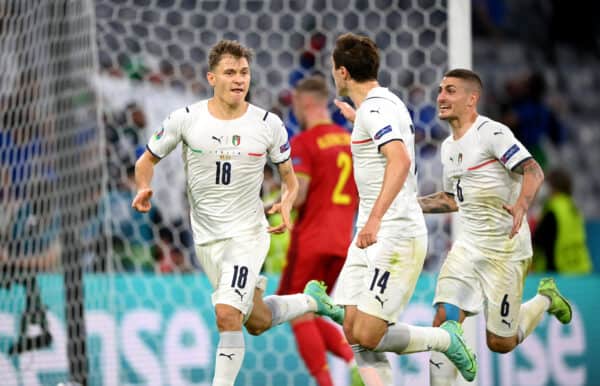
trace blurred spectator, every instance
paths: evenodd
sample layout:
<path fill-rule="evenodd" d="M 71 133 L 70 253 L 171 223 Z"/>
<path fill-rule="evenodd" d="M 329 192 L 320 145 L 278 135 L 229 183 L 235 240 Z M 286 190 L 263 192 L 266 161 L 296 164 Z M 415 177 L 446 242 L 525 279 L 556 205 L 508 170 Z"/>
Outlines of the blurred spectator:
<path fill-rule="evenodd" d="M 124 108 L 105 113 L 104 118 L 106 129 L 107 140 L 110 145 L 109 152 L 109 162 L 119 163 L 115 165 L 118 168 L 122 167 L 121 162 L 125 162 L 129 164 L 133 164 L 137 158 L 144 150 L 144 132 L 147 126 L 147 118 L 145 113 L 141 106 L 134 102 L 130 102 Z"/>
<path fill-rule="evenodd" d="M 503 113 L 500 120 L 512 129 L 515 135 L 544 169 L 547 165 L 548 161 L 543 147 L 544 139 L 549 139 L 555 146 L 563 143 L 566 135 L 564 127 L 553 110 L 545 103 L 544 98 L 546 90 L 546 83 L 542 73 L 535 72 L 507 80 L 505 87 L 509 99 L 503 107 Z"/>
<path fill-rule="evenodd" d="M 153 227 L 157 229 L 162 222 L 162 216 L 156 205 L 147 213 L 141 213 L 130 207 L 135 194 L 134 166 L 128 166 L 126 176 L 121 180 L 116 189 L 109 191 L 106 203 L 109 207 L 113 240 L 113 252 L 122 269 L 127 270 L 140 270 L 154 272 L 154 265 L 152 250 L 156 245 Z"/>
<path fill-rule="evenodd" d="M 574 203 L 572 196 L 572 185 L 570 176 L 565 170 L 555 169 L 548 173 L 546 180 L 549 186 L 550 194 L 544 205 L 542 216 L 535 230 L 533 241 L 535 252 L 534 269 L 569 274 L 586 274 L 592 272 L 592 264 L 586 244 L 586 236 L 583 216 Z"/>
<path fill-rule="evenodd" d="M 171 229 L 173 227 L 162 227 L 159 231 L 160 242 L 156 248 L 156 259 L 158 264 L 157 269 L 160 273 L 184 273 L 193 271 L 193 269 L 188 262 L 182 249 L 176 245 L 173 233 Z"/>
<path fill-rule="evenodd" d="M 477 35 L 487 37 L 499 38 L 504 34 L 504 30 L 506 27 L 506 6 L 504 0 L 472 0 L 473 22 L 473 32 Z"/>
<path fill-rule="evenodd" d="M 144 131 L 147 126 L 147 121 L 145 112 L 139 104 L 132 102 L 126 106 L 126 124 L 122 129 L 123 135 L 127 140 L 127 144 L 132 150 L 133 148 L 132 154 L 141 154 L 144 150 L 144 137 L 143 139 Z"/>

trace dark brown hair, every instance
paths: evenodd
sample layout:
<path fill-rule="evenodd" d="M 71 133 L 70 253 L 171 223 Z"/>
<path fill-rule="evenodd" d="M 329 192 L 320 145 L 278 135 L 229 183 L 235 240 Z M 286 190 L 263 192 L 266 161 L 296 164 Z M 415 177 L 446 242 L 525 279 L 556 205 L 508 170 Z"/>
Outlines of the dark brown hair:
<path fill-rule="evenodd" d="M 347 69 L 352 79 L 358 82 L 376 80 L 378 73 L 380 60 L 378 50 L 376 45 L 370 38 L 350 33 L 346 33 L 337 38 L 335 47 L 333 53 L 334 64 L 336 69 L 342 66 Z"/>
<path fill-rule="evenodd" d="M 209 72 L 215 69 L 223 56 L 226 55 L 230 55 L 237 59 L 244 58 L 250 63 L 253 54 L 251 49 L 247 48 L 242 45 L 237 41 L 229 40 L 220 40 L 216 45 L 212 47 L 209 53 Z"/>
<path fill-rule="evenodd" d="M 483 84 L 478 74 L 473 71 L 467 69 L 457 68 L 459 69 L 454 69 L 447 71 L 444 75 L 444 77 L 450 77 L 462 79 L 475 84 L 477 87 L 479 92 L 481 92 L 483 88 Z"/>
<path fill-rule="evenodd" d="M 327 84 L 325 80 L 322 76 L 310 76 L 310 77 L 303 79 L 299 81 L 294 90 L 299 93 L 305 92 L 315 94 L 320 97 L 326 99 L 329 97 L 329 92 Z"/>

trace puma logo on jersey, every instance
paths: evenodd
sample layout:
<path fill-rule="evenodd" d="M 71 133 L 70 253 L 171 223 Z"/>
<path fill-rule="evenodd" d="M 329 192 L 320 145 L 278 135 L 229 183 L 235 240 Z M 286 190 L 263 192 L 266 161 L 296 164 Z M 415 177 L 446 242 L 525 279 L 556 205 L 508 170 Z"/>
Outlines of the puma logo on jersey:
<path fill-rule="evenodd" d="M 389 299 L 385 299 L 385 300 L 379 297 L 379 295 L 376 295 L 375 298 L 381 305 L 382 309 L 384 305 L 384 303 Z"/>
<path fill-rule="evenodd" d="M 440 369 L 442 364 L 444 363 L 442 362 L 437 363 L 430 359 L 429 362 L 432 365 L 439 369 Z"/>
<path fill-rule="evenodd" d="M 379 114 L 380 113 L 379 109 L 380 110 L 379 106 L 375 111 L 375 109 L 368 111 L 371 113 L 377 113 Z"/>
<path fill-rule="evenodd" d="M 242 302 L 244 297 L 247 293 L 242 293 L 239 289 L 235 289 L 235 293 L 239 295 L 241 299 Z"/>
<path fill-rule="evenodd" d="M 220 143 L 221 145 L 221 138 L 215 137 L 217 136 L 212 136 L 212 139 Z"/>
<path fill-rule="evenodd" d="M 229 354 L 221 353 L 220 352 L 219 356 L 223 356 L 228 358 L 229 360 L 233 360 L 233 356 L 236 354 L 234 353 Z"/>
<path fill-rule="evenodd" d="M 498 132 L 493 132 L 493 135 L 503 135 L 503 132 L 501 131 L 496 131 Z"/>
<path fill-rule="evenodd" d="M 502 323 L 507 325 L 510 329 L 512 324 L 512 319 L 510 322 L 504 319 L 502 319 L 501 323 L 502 321 Z"/>

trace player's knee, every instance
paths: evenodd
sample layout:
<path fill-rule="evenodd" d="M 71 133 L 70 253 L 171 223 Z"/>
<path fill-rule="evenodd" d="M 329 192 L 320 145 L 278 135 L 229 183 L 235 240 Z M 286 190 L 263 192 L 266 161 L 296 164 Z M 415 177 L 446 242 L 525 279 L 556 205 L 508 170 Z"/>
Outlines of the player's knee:
<path fill-rule="evenodd" d="M 219 331 L 236 331 L 241 329 L 242 320 L 242 316 L 240 311 L 232 307 L 221 307 L 217 306 L 215 309 L 216 321 L 217 327 Z"/>
<path fill-rule="evenodd" d="M 245 326 L 248 333 L 254 336 L 256 336 L 260 335 L 266 331 L 271 327 L 271 321 L 264 318 L 257 319 L 259 320 L 252 319 L 247 322 Z"/>
<path fill-rule="evenodd" d="M 260 335 L 269 329 L 269 326 L 265 325 L 252 325 L 246 324 L 246 329 L 250 335 L 256 336 Z"/>
<path fill-rule="evenodd" d="M 436 306 L 436 313 L 434 319 L 433 326 L 438 327 L 444 322 L 448 320 L 456 321 L 460 323 L 465 318 L 462 318 L 461 312 L 460 308 L 452 304 L 448 303 L 438 303 L 434 306 Z"/>
<path fill-rule="evenodd" d="M 510 352 L 515 348 L 516 344 L 516 338 L 512 337 L 500 337 L 496 335 L 488 333 L 487 336 L 487 345 L 490 350 L 494 352 L 503 354 Z"/>
<path fill-rule="evenodd" d="M 374 350 L 378 345 L 381 340 L 381 336 L 374 334 L 372 330 L 363 328 L 357 328 L 354 325 L 353 332 L 353 336 L 355 341 L 362 346 L 370 350 Z"/>

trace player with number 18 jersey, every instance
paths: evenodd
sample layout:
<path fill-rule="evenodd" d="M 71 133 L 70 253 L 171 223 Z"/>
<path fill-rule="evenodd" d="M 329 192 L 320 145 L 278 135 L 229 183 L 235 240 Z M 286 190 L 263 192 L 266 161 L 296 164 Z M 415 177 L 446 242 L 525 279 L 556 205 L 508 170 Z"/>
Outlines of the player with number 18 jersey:
<path fill-rule="evenodd" d="M 290 158 L 290 146 L 287 140 L 287 133 L 281 120 L 277 116 L 249 103 L 247 112 L 240 118 L 232 120 L 220 120 L 214 117 L 208 112 L 206 99 L 174 112 L 164 121 L 162 127 L 150 140 L 146 148 L 158 158 L 163 158 L 173 150 L 179 142 L 183 143 L 182 154 L 186 165 L 187 189 L 191 210 L 191 220 L 195 243 L 200 244 L 255 232 L 257 228 L 266 233 L 267 223 L 259 193 L 261 186 L 264 166 L 268 156 L 275 165 Z"/>

